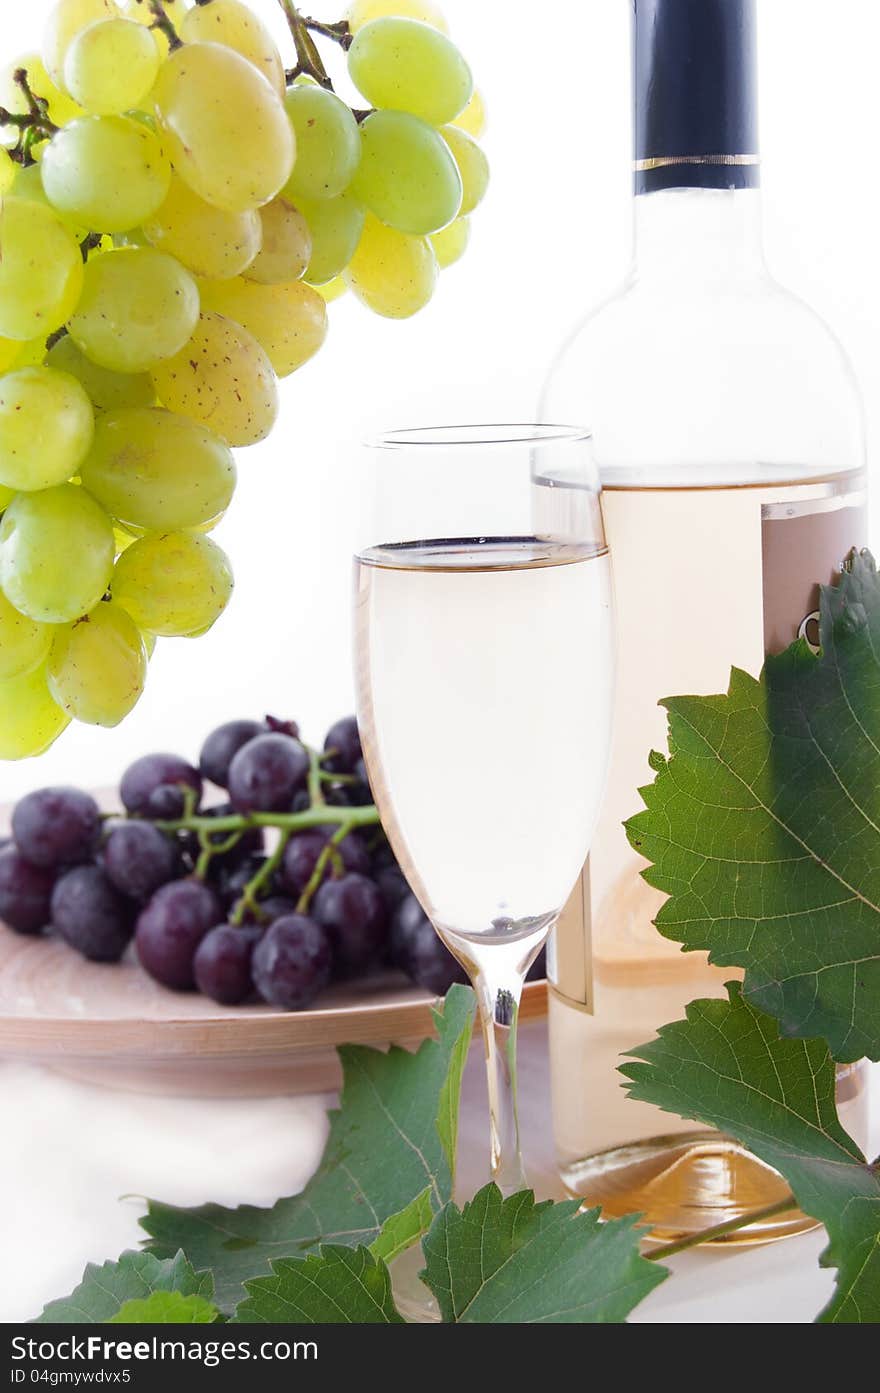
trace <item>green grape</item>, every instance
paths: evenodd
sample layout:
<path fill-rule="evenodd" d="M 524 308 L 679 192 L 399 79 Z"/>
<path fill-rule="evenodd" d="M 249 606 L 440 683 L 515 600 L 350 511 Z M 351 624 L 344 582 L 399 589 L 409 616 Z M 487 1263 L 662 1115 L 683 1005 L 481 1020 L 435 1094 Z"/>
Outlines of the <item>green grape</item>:
<path fill-rule="evenodd" d="M 22 89 L 15 81 L 15 72 L 25 70 L 28 83 L 34 94 L 44 99 L 48 104 L 48 113 L 51 121 L 60 127 L 84 112 L 72 98 L 60 90 L 50 78 L 40 57 L 29 52 L 0 69 L 0 105 L 10 112 L 21 115 L 28 114 L 28 101 Z"/>
<path fill-rule="evenodd" d="M 313 288 L 299 281 L 279 286 L 267 286 L 237 278 L 228 282 L 202 283 L 203 307 L 232 319 L 248 331 L 264 349 L 279 377 L 288 376 L 312 357 L 321 347 L 326 337 L 328 324 L 325 301 Z"/>
<path fill-rule="evenodd" d="M 43 185 L 41 165 L 33 164 L 20 170 L 13 191 L 15 197 L 41 204 L 55 214 L 80 245 L 90 231 L 85 223 L 53 207 L 50 203 Z"/>
<path fill-rule="evenodd" d="M 211 42 L 186 45 L 171 54 L 161 70 L 152 96 L 175 170 L 205 201 L 228 211 L 242 212 L 270 201 L 285 185 L 292 171 L 295 152 L 293 133 L 282 101 L 261 73 L 236 51 Z"/>
<path fill-rule="evenodd" d="M 455 45 L 441 33 L 415 20 L 407 18 L 379 18 L 358 30 L 348 54 L 349 73 L 355 85 L 372 106 L 408 112 L 438 126 L 451 122 L 463 111 L 474 91 L 470 69 Z"/>
<path fill-rule="evenodd" d="M 197 528 L 218 521 L 227 508 L 235 488 L 236 472 L 231 452 L 223 442 L 198 423 L 157 408 L 124 408 L 98 416 L 92 450 L 81 470 L 82 484 L 126 530 L 176 530 Z"/>
<path fill-rule="evenodd" d="M 452 124 L 456 127 L 461 129 L 476 139 L 484 133 L 487 123 L 487 117 L 484 100 L 479 90 L 475 89 L 468 103 L 464 109 Z"/>
<path fill-rule="evenodd" d="M 36 339 L 24 342 L 15 340 L 0 338 L 0 373 L 4 373 L 12 369 L 27 366 L 35 366 L 43 362 L 46 355 L 45 339 L 41 336 Z"/>
<path fill-rule="evenodd" d="M 22 368 L 0 378 L 0 483 L 10 488 L 25 491 L 48 489 L 65 482 L 75 473 L 91 446 L 94 429 L 94 415 L 92 405 L 82 385 L 72 376 L 49 367 Z"/>
<path fill-rule="evenodd" d="M 14 608 L 4 594 L 0 590 L 0 682 L 25 674 L 44 663 L 51 646 L 54 630 L 53 626 L 35 622 Z"/>
<path fill-rule="evenodd" d="M 260 252 L 244 273 L 246 279 L 265 284 L 283 284 L 302 278 L 312 257 L 312 239 L 307 220 L 301 212 L 284 198 L 278 197 L 259 211 L 262 233 L 262 246 Z"/>
<path fill-rule="evenodd" d="M 46 491 L 17 495 L 0 520 L 0 586 L 17 610 L 41 623 L 68 623 L 90 611 L 106 592 L 115 556 L 113 533 L 109 517 L 84 488 L 71 484 L 63 484 Z"/>
<path fill-rule="evenodd" d="M 486 193 L 490 177 L 489 162 L 483 150 L 471 136 L 455 126 L 445 126 L 441 133 L 453 155 L 461 177 L 463 194 L 460 212 L 468 215 L 479 205 Z"/>
<path fill-rule="evenodd" d="M 467 217 L 462 216 L 440 232 L 432 235 L 430 240 L 440 268 L 445 269 L 457 262 L 465 254 L 470 238 L 470 223 Z"/>
<path fill-rule="evenodd" d="M 0 205 L 0 334 L 10 339 L 27 340 L 50 335 L 68 320 L 79 299 L 83 284 L 84 269 L 79 248 L 72 235 L 50 209 L 38 203 L 9 196 Z"/>
<path fill-rule="evenodd" d="M 83 723 L 105 727 L 115 727 L 129 714 L 143 693 L 147 672 L 147 651 L 142 635 L 125 609 L 113 602 L 98 604 L 90 613 L 56 631 L 47 666 L 48 687 L 52 698 L 67 715 Z"/>
<path fill-rule="evenodd" d="M 15 180 L 16 174 L 16 165 L 6 150 L 0 147 L 0 195 L 5 194 L 12 186 Z"/>
<path fill-rule="evenodd" d="M 137 537 L 123 528 L 119 524 L 115 524 L 113 529 L 116 553 L 117 557 L 125 551 L 137 540 Z"/>
<path fill-rule="evenodd" d="M 280 96 L 284 96 L 286 83 L 284 65 L 277 46 L 267 28 L 248 6 L 239 0 L 211 0 L 211 3 L 198 5 L 185 14 L 179 26 L 180 37 L 188 44 L 214 42 L 235 50 L 261 72 Z"/>
<path fill-rule="evenodd" d="M 153 371 L 152 380 L 159 399 L 166 408 L 203 424 L 228 445 L 238 447 L 255 444 L 269 434 L 277 418 L 279 402 L 275 375 L 267 355 L 256 339 L 238 324 L 217 314 L 203 313 L 192 337 L 176 357 L 166 360 Z"/>
<path fill-rule="evenodd" d="M 53 700 L 48 690 L 45 664 L 27 674 L 0 683 L 0 760 L 16 760 L 40 755 L 59 737 L 70 723 L 70 719 Z"/>
<path fill-rule="evenodd" d="M 419 236 L 437 231 L 455 219 L 462 204 L 462 182 L 456 162 L 441 135 L 419 118 L 402 111 L 379 110 L 372 113 L 362 124 L 362 160 L 352 184 L 352 191 L 381 222 L 400 231 Z"/>
<path fill-rule="evenodd" d="M 0 516 L 15 497 L 15 492 L 0 485 Z"/>
<path fill-rule="evenodd" d="M 429 240 L 408 235 L 384 225 L 368 214 L 362 237 L 352 262 L 344 274 L 345 281 L 359 299 L 374 312 L 387 318 L 408 318 L 423 308 L 433 295 L 438 273 L 437 261 Z"/>
<path fill-rule="evenodd" d="M 331 280 L 315 287 L 327 304 L 331 303 L 347 293 L 348 288 L 341 274 Z"/>
<path fill-rule="evenodd" d="M 225 610 L 233 590 L 233 576 L 227 556 L 210 538 L 180 530 L 174 533 L 150 534 L 134 544 L 117 562 L 113 583 L 114 599 L 127 610 L 140 628 L 160 636 L 195 636 L 208 630 Z"/>
<path fill-rule="evenodd" d="M 174 174 L 166 200 L 154 215 L 145 222 L 143 231 L 147 241 L 158 249 L 175 257 L 196 275 L 209 279 L 227 279 L 239 274 L 252 264 L 261 247 L 262 229 L 259 210 L 253 209 L 235 213 L 224 211 L 207 203 Z"/>
<path fill-rule="evenodd" d="M 363 206 L 348 191 L 335 199 L 312 201 L 299 199 L 297 205 L 306 218 L 312 238 L 312 254 L 304 278 L 311 284 L 324 284 L 342 272 L 352 259 L 363 232 L 365 213 Z"/>
<path fill-rule="evenodd" d="M 44 30 L 42 56 L 46 71 L 51 79 L 59 88 L 64 89 L 64 63 L 69 46 L 80 31 L 101 20 L 118 18 L 120 12 L 113 0 L 58 0 L 51 13 Z"/>
<path fill-rule="evenodd" d="M 106 411 L 125 406 L 149 406 L 155 403 L 155 394 L 148 374 L 117 373 L 101 367 L 86 357 L 69 335 L 65 335 L 50 350 L 47 358 L 48 366 L 75 377 L 83 386 L 95 409 Z"/>
<path fill-rule="evenodd" d="M 171 177 L 171 168 L 158 137 L 141 122 L 122 116 L 87 116 L 72 122 L 53 138 L 41 164 L 42 181 L 50 203 L 61 212 L 83 220 L 91 227 L 107 232 L 121 232 L 138 225 L 155 213 L 167 195 Z"/>
<path fill-rule="evenodd" d="M 100 115 L 114 115 L 138 107 L 151 90 L 158 74 L 160 57 L 151 31 L 129 19 L 119 18 L 97 23 L 79 33 L 68 48 L 64 66 L 64 80 L 67 91 L 88 112 Z"/>
<path fill-rule="evenodd" d="M 82 297 L 68 327 L 81 352 L 100 366 L 116 372 L 137 373 L 148 371 L 181 349 L 194 330 L 199 314 L 199 291 L 194 279 L 172 258 L 151 248 L 127 248 L 102 253 L 86 265 Z"/>
<path fill-rule="evenodd" d="M 351 31 L 355 33 L 373 20 L 390 16 L 406 17 L 424 22 L 444 33 L 448 32 L 448 25 L 439 7 L 427 0 L 354 0 L 348 10 L 348 20 Z"/>
<path fill-rule="evenodd" d="M 295 203 L 300 195 L 312 199 L 335 198 L 349 186 L 360 160 L 361 146 L 357 122 L 350 108 L 333 93 L 314 85 L 295 85 L 287 92 L 285 106 L 296 137 L 296 158 L 292 174 L 284 191 Z"/>

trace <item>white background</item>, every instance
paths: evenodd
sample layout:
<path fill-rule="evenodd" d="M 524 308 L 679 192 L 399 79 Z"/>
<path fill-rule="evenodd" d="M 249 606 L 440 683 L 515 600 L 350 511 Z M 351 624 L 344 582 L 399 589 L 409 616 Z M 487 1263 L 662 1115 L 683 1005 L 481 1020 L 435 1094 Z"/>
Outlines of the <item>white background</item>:
<path fill-rule="evenodd" d="M 348 605 L 361 438 L 374 429 L 462 420 L 520 419 L 532 416 L 541 381 L 566 330 L 625 271 L 630 249 L 629 0 L 446 0 L 445 10 L 489 103 L 493 187 L 474 220 L 474 235 L 467 259 L 444 275 L 432 306 L 408 323 L 382 322 L 348 298 L 331 306 L 331 333 L 320 356 L 283 384 L 283 412 L 271 440 L 239 455 L 240 485 L 231 512 L 216 535 L 233 558 L 238 584 L 231 608 L 206 639 L 160 642 L 145 695 L 135 713 L 112 733 L 74 725 L 41 761 L 0 766 L 0 803 L 44 782 L 114 783 L 130 758 L 159 746 L 195 756 L 202 735 L 223 718 L 269 712 L 297 717 L 312 740 L 352 705 Z M 880 394 L 880 279 L 878 275 L 876 54 L 880 45 L 880 7 L 872 0 L 761 0 L 761 102 L 768 256 L 778 275 L 814 303 L 833 324 L 854 359 L 874 425 Z M 51 0 L 5 1 L 0 22 L 3 55 L 16 56 L 36 43 Z M 250 0 L 283 41 L 286 30 L 276 0 Z M 339 18 L 332 0 L 314 0 L 313 9 L 322 18 Z"/>

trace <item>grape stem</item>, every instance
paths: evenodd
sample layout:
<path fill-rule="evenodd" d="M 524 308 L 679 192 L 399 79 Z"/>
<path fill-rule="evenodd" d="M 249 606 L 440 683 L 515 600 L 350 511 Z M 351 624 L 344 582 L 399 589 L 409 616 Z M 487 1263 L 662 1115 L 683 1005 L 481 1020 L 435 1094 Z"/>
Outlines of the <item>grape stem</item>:
<path fill-rule="evenodd" d="M 283 832 L 293 833 L 331 824 L 338 825 L 349 822 L 352 830 L 380 825 L 378 809 L 371 804 L 356 808 L 335 806 L 324 804 L 295 813 L 273 813 L 229 814 L 220 818 L 194 814 L 171 820 L 155 820 L 154 825 L 164 832 L 193 831 L 243 833 L 255 827 L 270 828 Z"/>
<path fill-rule="evenodd" d="M 208 874 L 211 863 L 215 857 L 223 855 L 233 850 L 241 839 L 242 834 L 237 832 L 231 834 L 221 843 L 212 842 L 210 834 L 199 831 L 198 836 L 200 848 L 200 854 L 195 869 L 195 875 L 197 879 L 204 881 Z"/>
<path fill-rule="evenodd" d="M 297 61 L 296 67 L 286 73 L 287 82 L 292 83 L 300 75 L 309 75 L 321 86 L 328 90 L 333 91 L 333 85 L 305 20 L 292 0 L 278 0 L 287 21 L 295 45 Z"/>
<path fill-rule="evenodd" d="M 334 23 L 325 23 L 309 17 L 303 17 L 302 22 L 307 29 L 337 43 L 346 51 L 351 47 L 354 38 L 348 21 L 344 20 Z"/>
<path fill-rule="evenodd" d="M 264 887 L 268 885 L 281 864 L 287 844 L 292 834 L 291 830 L 282 830 L 277 843 L 271 854 L 265 861 L 256 874 L 245 886 L 241 896 L 230 916 L 230 923 L 237 927 L 242 925 L 246 912 L 250 912 L 259 922 L 264 922 L 265 916 L 259 904 L 259 897 Z"/>
<path fill-rule="evenodd" d="M 154 30 L 161 32 L 166 38 L 171 52 L 183 46 L 182 41 L 177 33 L 173 23 L 165 10 L 163 0 L 146 0 L 148 8 L 153 17 L 153 21 L 149 27 Z M 144 3 L 144 0 L 138 0 L 138 3 Z"/>
<path fill-rule="evenodd" d="M 25 113 L 12 112 L 0 106 L 0 125 L 18 128 L 18 137 L 15 147 L 8 151 L 11 158 L 22 165 L 35 163 L 31 151 L 34 144 L 52 137 L 59 129 L 50 118 L 48 112 L 48 102 L 34 93 L 30 86 L 27 72 L 23 67 L 14 71 L 14 81 L 26 98 L 29 110 Z"/>
<path fill-rule="evenodd" d="M 310 764 L 308 779 L 308 792 L 312 807 L 325 805 L 325 799 L 322 787 L 322 775 L 321 764 L 323 756 L 311 747 L 306 746 L 307 752 L 309 756 Z"/>
<path fill-rule="evenodd" d="M 341 843 L 353 828 L 354 824 L 349 821 L 339 826 L 322 850 L 317 860 L 312 876 L 304 889 L 296 907 L 296 913 L 304 915 L 308 913 L 312 900 L 321 884 L 328 864 L 332 864 L 337 875 L 345 866 L 338 849 Z"/>

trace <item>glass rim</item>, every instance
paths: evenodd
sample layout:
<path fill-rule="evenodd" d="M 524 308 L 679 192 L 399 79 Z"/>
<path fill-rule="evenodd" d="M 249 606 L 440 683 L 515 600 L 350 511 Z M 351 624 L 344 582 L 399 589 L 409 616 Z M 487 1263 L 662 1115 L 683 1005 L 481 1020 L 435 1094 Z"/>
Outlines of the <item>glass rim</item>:
<path fill-rule="evenodd" d="M 593 439 L 592 431 L 587 428 L 567 425 L 536 423 L 476 423 L 474 424 L 412 427 L 379 433 L 365 440 L 365 447 L 378 450 L 433 449 L 465 448 L 475 450 L 486 450 L 496 448 L 586 443 Z"/>

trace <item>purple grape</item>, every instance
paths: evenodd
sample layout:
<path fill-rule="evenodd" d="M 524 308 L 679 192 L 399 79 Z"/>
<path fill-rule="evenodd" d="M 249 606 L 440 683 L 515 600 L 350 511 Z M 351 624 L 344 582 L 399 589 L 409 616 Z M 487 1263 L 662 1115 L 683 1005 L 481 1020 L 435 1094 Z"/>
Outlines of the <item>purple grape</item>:
<path fill-rule="evenodd" d="M 120 787 L 122 802 L 129 813 L 146 818 L 172 821 L 181 817 L 185 807 L 184 789 L 190 789 L 196 794 L 196 807 L 202 794 L 202 781 L 199 772 L 181 758 L 173 754 L 161 753 L 141 757 L 128 768 L 123 776 Z"/>
<path fill-rule="evenodd" d="M 352 716 L 337 721 L 328 731 L 324 745 L 325 752 L 333 751 L 332 757 L 324 761 L 324 768 L 331 773 L 349 775 L 354 771 L 356 765 L 362 758 L 362 752 L 360 736 L 356 718 Z"/>
<path fill-rule="evenodd" d="M 100 810 L 93 797 L 75 788 L 55 787 L 38 790 L 27 795 L 17 804 L 12 817 L 12 830 L 15 841 L 23 856 L 34 865 L 57 867 L 75 864 L 90 859 L 99 841 L 101 826 Z"/>
<path fill-rule="evenodd" d="M 220 726 L 209 735 L 202 746 L 199 763 L 202 776 L 219 787 L 226 788 L 232 759 L 249 741 L 266 732 L 266 724 L 251 720 L 236 720 Z"/>
<path fill-rule="evenodd" d="M 332 974 L 332 954 L 327 935 L 312 919 L 302 915 L 292 914 L 277 920 L 260 940 L 253 953 L 252 968 L 254 983 L 259 994 L 265 1001 L 285 1009 L 302 1010 L 309 1006 L 329 982 Z"/>
<path fill-rule="evenodd" d="M 110 881 L 121 892 L 137 900 L 146 900 L 158 889 L 181 874 L 182 864 L 177 843 L 149 822 L 133 820 L 115 825 L 106 840 L 101 858 L 103 867 Z"/>
<path fill-rule="evenodd" d="M 279 875 L 281 885 L 295 896 L 300 896 L 309 883 L 316 868 L 318 860 L 336 828 L 322 827 L 307 830 L 292 837 L 287 845 Z M 369 871 L 369 857 L 361 839 L 353 833 L 346 836 L 336 849 L 347 871 L 365 874 Z M 322 880 L 326 880 L 333 872 L 333 857 L 328 860 Z"/>
<path fill-rule="evenodd" d="M 116 888 L 102 869 L 96 865 L 76 866 L 61 876 L 54 888 L 51 901 L 52 926 L 65 941 L 89 960 L 100 962 L 116 962 L 121 958 L 133 935 L 136 909 L 132 902 Z"/>
<path fill-rule="evenodd" d="M 373 871 L 373 878 L 381 893 L 389 914 L 393 915 L 400 905 L 411 893 L 410 887 L 398 865 L 387 865 Z"/>
<path fill-rule="evenodd" d="M 333 950 L 335 976 L 342 978 L 361 975 L 380 958 L 386 941 L 387 911 L 381 892 L 373 882 L 361 874 L 353 873 L 325 883 L 316 894 L 313 904 L 313 914 L 317 923 L 326 930 Z"/>
<path fill-rule="evenodd" d="M 187 879 L 165 885 L 156 892 L 138 919 L 135 938 L 138 956 L 144 969 L 163 985 L 175 990 L 187 990 L 195 987 L 194 958 L 199 944 L 211 928 L 222 922 L 222 911 L 216 896 L 210 888 L 195 880 Z"/>
<path fill-rule="evenodd" d="M 294 901 L 282 895 L 272 895 L 258 901 L 261 917 L 258 924 L 263 928 L 281 918 L 286 917 L 296 912 L 296 905 Z M 251 917 L 249 913 L 248 917 L 249 921 Z"/>
<path fill-rule="evenodd" d="M 11 842 L 0 850 L 0 919 L 9 927 L 22 934 L 37 934 L 50 923 L 51 913 L 50 905 L 55 876 L 47 868 L 35 866 L 24 858 Z"/>
<path fill-rule="evenodd" d="M 261 931 L 251 926 L 238 927 L 228 924 L 222 924 L 210 930 L 198 946 L 194 960 L 194 973 L 197 989 L 211 999 L 225 1005 L 238 1005 L 252 995 L 254 991 L 251 968 L 254 950 L 261 937 Z"/>
<path fill-rule="evenodd" d="M 256 738 L 240 749 L 233 759 L 229 771 L 229 790 L 231 803 L 240 813 L 284 811 L 289 808 L 295 792 L 306 780 L 309 769 L 309 757 L 305 749 L 297 740 L 282 734 L 265 734 Z"/>
<path fill-rule="evenodd" d="M 216 877 L 212 877 L 216 890 L 224 904 L 230 909 L 240 899 L 246 887 L 259 872 L 265 863 L 265 856 L 258 855 L 247 858 L 234 867 L 221 867 Z"/>
<path fill-rule="evenodd" d="M 400 905 L 394 917 L 391 933 L 391 960 L 418 985 L 442 998 L 454 983 L 466 983 L 468 979 L 465 970 L 442 942 L 415 896 L 410 894 Z"/>

